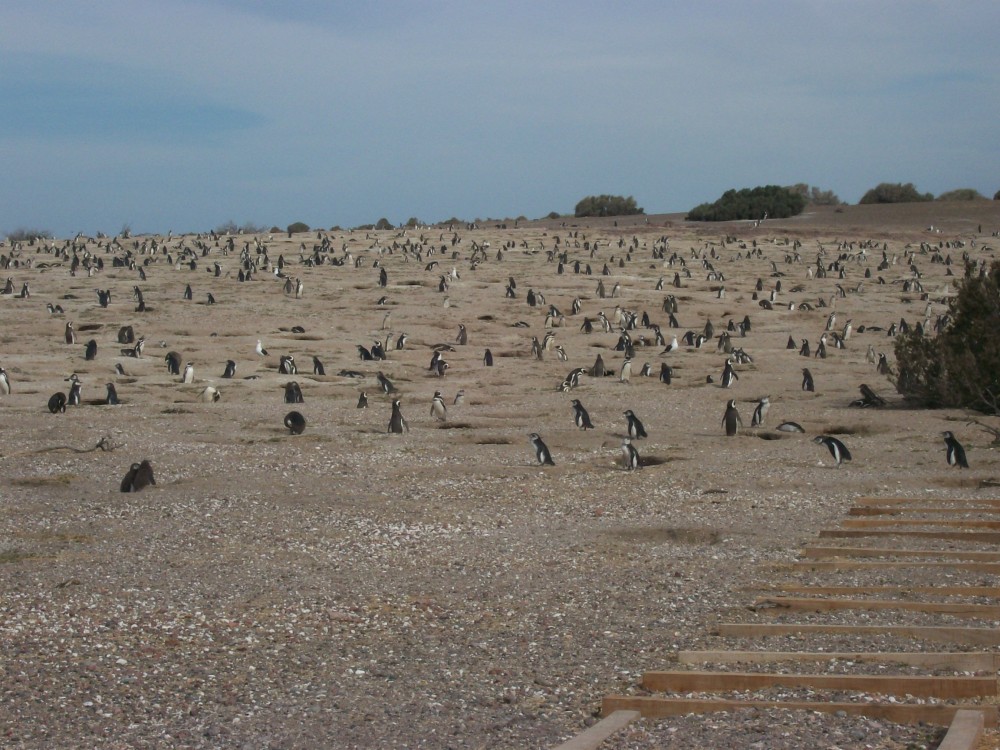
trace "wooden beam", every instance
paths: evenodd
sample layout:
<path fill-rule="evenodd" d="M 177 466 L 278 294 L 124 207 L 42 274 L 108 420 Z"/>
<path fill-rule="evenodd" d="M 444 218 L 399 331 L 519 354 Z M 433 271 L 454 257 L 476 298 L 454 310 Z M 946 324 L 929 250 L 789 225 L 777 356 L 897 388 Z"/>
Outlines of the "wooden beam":
<path fill-rule="evenodd" d="M 804 547 L 801 552 L 801 556 L 812 558 L 839 557 L 909 557 L 955 559 L 989 562 L 1000 562 L 1000 552 L 952 550 L 924 550 L 844 547 L 814 547 Z"/>
<path fill-rule="evenodd" d="M 927 562 L 905 561 L 868 561 L 846 560 L 806 560 L 795 562 L 790 566 L 796 569 L 805 569 L 817 571 L 861 569 L 891 569 L 914 568 L 944 568 L 994 574 L 1000 574 L 1000 563 L 964 562 Z"/>
<path fill-rule="evenodd" d="M 890 518 L 886 519 L 880 518 L 849 518 L 842 521 L 842 528 L 867 528 L 890 527 L 935 526 L 950 528 L 989 529 L 1000 529 L 1000 521 L 996 521 L 972 519 L 910 519 Z"/>
<path fill-rule="evenodd" d="M 887 515 L 894 516 L 908 514 L 981 514 L 987 515 L 1000 513 L 1000 504 L 996 505 L 951 507 L 895 506 L 888 507 L 868 506 L 852 506 L 848 511 L 848 516 L 878 516 Z"/>
<path fill-rule="evenodd" d="M 899 497 L 893 498 L 865 497 L 859 498 L 854 501 L 857 505 L 917 505 L 922 503 L 933 504 L 944 504 L 971 505 L 980 504 L 1000 506 L 1000 499 L 994 498 L 946 498 L 930 496 L 916 498 L 909 498 Z"/>
<path fill-rule="evenodd" d="M 849 715 L 886 719 L 893 722 L 914 724 L 922 722 L 942 726 L 949 725 L 959 710 L 975 710 L 983 712 L 985 725 L 991 729 L 997 725 L 997 706 L 985 706 L 950 704 L 860 703 L 837 702 L 695 699 L 660 697 L 641 697 L 612 695 L 604 697 L 602 710 L 605 714 L 620 710 L 637 710 L 646 718 L 660 718 L 672 716 L 736 710 L 742 708 L 802 710 L 832 713 L 842 712 Z"/>
<path fill-rule="evenodd" d="M 981 711 L 975 710 L 959 710 L 955 715 L 944 738 L 937 750 L 975 750 L 979 745 L 984 731 L 985 717 Z"/>
<path fill-rule="evenodd" d="M 595 750 L 607 739 L 637 719 L 641 718 L 641 714 L 637 711 L 631 710 L 616 710 L 607 715 L 593 726 L 558 746 L 553 750 Z"/>
<path fill-rule="evenodd" d="M 678 662 L 684 664 L 770 663 L 787 662 L 826 662 L 835 660 L 857 662 L 912 665 L 932 669 L 951 669 L 957 671 L 994 671 L 1000 667 L 1000 652 L 804 652 L 772 651 L 707 650 L 703 651 L 679 651 Z"/>
<path fill-rule="evenodd" d="M 755 607 L 771 606 L 772 608 L 757 611 L 780 613 L 790 610 L 816 612 L 851 610 L 892 610 L 944 614 L 961 617 L 992 619 L 1000 617 L 1000 605 L 986 605 L 961 603 L 923 602 L 900 600 L 853 599 L 774 596 L 770 597 L 760 597 L 753 602 Z"/>
<path fill-rule="evenodd" d="M 715 626 L 715 631 L 722 637 L 748 637 L 755 638 L 790 634 L 794 633 L 808 635 L 813 633 L 870 636 L 891 636 L 957 644 L 981 646 L 1000 646 L 1000 629 L 939 626 L 863 626 L 816 624 L 772 623 L 720 623 Z"/>
<path fill-rule="evenodd" d="M 821 674 L 793 674 L 689 671 L 651 671 L 643 674 L 642 687 L 648 691 L 682 693 L 707 692 L 754 691 L 774 687 L 801 688 L 820 690 L 858 691 L 883 695 L 911 695 L 915 697 L 950 699 L 997 696 L 997 680 L 995 676 L 983 677 L 962 676 L 958 677 L 887 675 Z"/>
<path fill-rule="evenodd" d="M 767 584 L 744 587 L 745 591 L 778 591 L 792 593 L 840 596 L 852 596 L 890 594 L 902 595 L 913 594 L 926 594 L 944 596 L 955 596 L 1000 598 L 1000 587 L 976 586 L 818 586 L 804 585 L 794 582 L 787 583 Z"/>
<path fill-rule="evenodd" d="M 977 532 L 941 531 L 883 530 L 838 529 L 826 529 L 819 532 L 820 538 L 850 538 L 899 536 L 915 538 L 946 540 L 958 540 L 993 544 L 1000 543 L 1000 532 Z"/>

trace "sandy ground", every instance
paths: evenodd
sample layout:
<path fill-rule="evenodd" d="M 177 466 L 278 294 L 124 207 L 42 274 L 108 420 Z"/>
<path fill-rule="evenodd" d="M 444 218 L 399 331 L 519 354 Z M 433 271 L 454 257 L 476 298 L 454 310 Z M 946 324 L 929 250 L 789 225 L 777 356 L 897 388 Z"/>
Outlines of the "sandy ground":
<path fill-rule="evenodd" d="M 304 284 L 302 298 L 287 294 L 269 267 L 240 283 L 240 249 L 261 260 L 252 237 L 237 237 L 229 254 L 208 235 L 122 241 L 119 249 L 91 240 L 77 252 L 103 260 L 103 270 L 71 274 L 67 257 L 24 246 L 4 275 L 32 294 L 0 297 L 0 361 L 13 386 L 0 403 L 0 731 L 9 747 L 550 747 L 592 724 L 605 694 L 633 691 L 643 670 L 663 668 L 678 649 L 740 647 L 710 634 L 713 622 L 746 612 L 748 582 L 773 576 L 859 495 L 996 496 L 1000 465 L 987 433 L 968 423 L 974 413 L 908 409 L 866 357 L 869 346 L 892 357 L 891 323 L 935 320 L 957 283 L 932 254 L 950 255 L 959 278 L 963 252 L 975 259 L 997 255 L 1000 204 L 986 203 L 818 209 L 783 222 L 690 225 L 677 216 L 372 233 L 331 233 L 326 264 L 307 267 L 318 233 L 260 238 L 271 264 Z M 618 332 L 581 332 L 583 318 L 614 317 L 616 306 L 648 316 L 669 337 L 750 318 L 751 332 L 732 341 L 753 357 L 730 390 L 720 386 L 725 357 L 714 340 L 663 355 L 650 328 L 630 331 L 637 345 L 630 383 L 619 382 Z M 792 717 L 781 734 L 761 727 L 763 747 L 803 747 L 838 720 Z M 854 328 L 845 348 L 805 360 L 786 341 L 818 343 L 831 311 Z M 648 728 L 635 746 L 688 746 L 705 741 L 706 721 Z M 650 437 L 635 442 L 646 466 L 630 473 L 620 466 L 625 408 L 642 418 Z M 889 728 L 882 745 L 854 725 L 836 747 L 904 747 L 913 735 Z M 145 459 L 153 465 L 157 486 L 126 495 L 118 487 L 130 464 Z M 53 416 L 45 405 L 77 373 L 84 402 Z M 947 428 L 964 442 L 972 469 L 947 467 L 940 432 Z M 855 458 L 838 470 L 813 435 L 838 433 Z M 591 368 L 599 353 L 613 375 L 559 389 L 573 367 Z M 140 358 L 121 357 L 118 330 L 128 324 L 147 342 Z M 891 402 L 884 410 L 850 408 L 864 382 Z M 746 428 L 728 439 L 720 424 L 728 399 L 735 399 Z M 191 385 L 168 373 L 163 358 L 172 350 L 195 368 Z M 567 355 L 531 356 L 531 339 L 549 331 Z M 527 437 L 537 431 L 553 452 L 555 467 L 538 467 Z M 387 435 L 392 398 L 399 398 L 410 431 Z M 807 267 L 832 264 L 844 252 L 844 277 L 808 278 Z M 763 429 L 749 428 L 755 402 L 767 394 L 772 404 Z M 569 401 L 577 397 L 588 410 L 596 429 L 578 430 Z M 306 432 L 292 437 L 281 422 L 291 408 L 306 416 Z M 388 341 L 386 361 L 361 361 L 356 348 Z M 926 295 L 904 289 L 910 251 Z M 436 344 L 448 345 L 443 378 L 428 370 Z M 679 329 L 667 329 L 666 296 L 677 297 Z M 304 404 L 282 403 L 288 381 L 300 383 Z M 445 422 L 429 415 L 436 389 L 448 404 Z M 781 281 L 773 311 L 753 299 L 758 279 L 763 300 Z M 663 239 L 685 266 L 653 258 Z M 278 374 L 279 356 L 293 354 L 299 374 Z M 775 433 L 785 419 L 801 423 L 806 435 Z M 121 405 L 102 404 L 108 382 L 115 384 Z M 815 376 L 815 393 L 801 390 L 803 366 Z M 382 370 L 399 392 L 386 395 L 375 378 Z M 657 379 L 662 361 L 674 368 L 670 386 Z M 221 391 L 218 403 L 199 401 L 207 385 Z M 182 247 L 194 250 L 195 267 L 180 264 Z M 549 304 L 566 316 L 546 328 Z M 128 249 L 137 267 L 112 266 Z M 147 309 L 136 313 L 134 286 L 141 288 Z M 546 304 L 527 305 L 528 289 L 543 295 Z M 75 345 L 64 342 L 69 320 L 78 332 Z M 312 355 L 323 360 L 326 375 L 313 375 Z M 228 359 L 237 363 L 235 378 L 221 378 Z M 114 450 L 88 452 L 105 435 Z M 96 359 L 83 358 L 89 339 L 97 342 Z M 550 250 L 569 256 L 561 274 Z M 111 291 L 108 307 L 99 306 L 97 289 Z M 468 344 L 456 344 L 459 324 L 466 325 Z M 878 271 L 883 251 L 896 263 Z"/>

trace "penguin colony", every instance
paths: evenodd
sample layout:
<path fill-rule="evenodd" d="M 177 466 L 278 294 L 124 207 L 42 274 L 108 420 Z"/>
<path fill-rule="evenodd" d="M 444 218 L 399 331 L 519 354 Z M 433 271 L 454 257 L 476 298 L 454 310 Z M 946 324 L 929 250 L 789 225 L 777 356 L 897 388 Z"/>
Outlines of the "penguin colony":
<path fill-rule="evenodd" d="M 452 427 L 458 413 L 471 420 L 494 404 L 506 414 L 520 412 L 516 383 L 499 395 L 496 384 L 532 374 L 552 379 L 536 419 L 522 419 L 535 465 L 556 466 L 547 438 L 567 463 L 588 461 L 587 452 L 612 456 L 605 440 L 594 444 L 588 433 L 612 433 L 621 449 L 615 464 L 630 471 L 643 465 L 634 441 L 650 439 L 638 414 L 658 413 L 663 402 L 678 402 L 685 416 L 673 423 L 647 418 L 660 451 L 680 450 L 692 434 L 738 437 L 768 431 L 788 436 L 789 459 L 812 464 L 793 435 L 804 433 L 826 448 L 837 468 L 853 458 L 846 442 L 828 434 L 810 404 L 824 395 L 831 363 L 847 361 L 866 372 L 861 398 L 843 407 L 885 408 L 891 388 L 893 336 L 917 326 L 928 337 L 946 323 L 951 267 L 986 262 L 975 246 L 963 240 L 894 244 L 863 239 L 824 243 L 761 233 L 694 240 L 650 232 L 590 230 L 558 227 L 494 243 L 483 242 L 481 230 L 458 226 L 382 233 L 311 233 L 292 243 L 257 237 L 216 236 L 89 238 L 1 246 L 0 263 L 30 293 L 8 294 L 3 302 L 28 321 L 64 360 L 63 373 L 22 366 L 16 344 L 0 348 L 0 398 L 24 405 L 23 385 L 35 393 L 62 379 L 64 387 L 34 407 L 57 415 L 92 403 L 121 407 L 123 415 L 141 411 L 149 384 L 174 384 L 177 402 L 262 404 L 265 384 L 281 390 L 283 403 L 310 407 L 315 430 L 333 430 L 381 422 L 380 432 L 403 436 L 411 430 L 403 410 L 415 404 L 414 430 Z M 353 326 L 339 330 L 315 316 L 299 326 L 296 306 L 331 282 L 359 289 Z M 867 319 L 853 300 L 862 294 L 895 299 L 901 284 L 915 297 L 896 320 Z M 240 305 L 249 296 L 270 300 L 266 315 L 239 315 L 239 328 L 213 319 L 214 310 Z M 188 306 L 195 324 L 213 337 L 211 346 L 193 346 L 182 331 L 167 324 L 173 311 Z M 967 452 L 951 431 L 944 433 L 946 466 L 968 468 Z M 470 276 L 481 294 L 499 301 L 499 312 L 478 316 Z M 302 434 L 307 418 L 295 410 L 282 420 L 289 435 Z M 786 375 L 780 379 L 756 380 L 755 356 Z M 359 417 L 330 416 L 346 392 Z M 393 314 L 393 306 L 420 297 L 414 314 Z M 568 403 L 575 429 L 555 416 L 558 403 Z M 104 386 L 105 398 L 87 402 L 83 389 Z M 295 357 L 312 362 L 311 375 L 298 371 Z M 716 413 L 713 418 L 690 419 L 687 412 Z M 60 263 L 62 280 L 56 280 L 51 264 Z M 739 409 L 754 415 L 746 428 Z"/>

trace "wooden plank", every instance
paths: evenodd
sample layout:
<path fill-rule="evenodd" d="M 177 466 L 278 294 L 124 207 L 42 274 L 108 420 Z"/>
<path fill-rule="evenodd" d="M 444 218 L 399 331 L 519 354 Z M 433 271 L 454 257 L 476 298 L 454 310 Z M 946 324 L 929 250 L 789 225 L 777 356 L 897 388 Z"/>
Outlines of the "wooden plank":
<path fill-rule="evenodd" d="M 818 624 L 770 623 L 719 623 L 714 627 L 717 634 L 726 637 L 765 637 L 779 635 L 821 633 L 826 634 L 892 636 L 983 647 L 1000 645 L 1000 629 L 992 628 L 977 628 L 942 626 L 862 626 Z"/>
<path fill-rule="evenodd" d="M 701 699 L 625 696 L 611 695 L 604 698 L 601 711 L 606 714 L 618 710 L 638 710 L 644 718 L 661 718 L 672 716 L 736 710 L 741 708 L 803 710 L 830 713 L 842 712 L 849 715 L 886 719 L 893 722 L 914 724 L 920 722 L 942 726 L 950 725 L 959 710 L 975 710 L 983 712 L 985 725 L 991 729 L 997 725 L 997 710 L 995 706 L 980 707 L 975 705 L 945 704 L 864 703 L 834 702 Z"/>
<path fill-rule="evenodd" d="M 927 496 L 918 498 L 906 497 L 887 498 L 873 497 L 867 497 L 857 498 L 854 502 L 858 505 L 914 505 L 922 503 L 933 504 L 947 504 L 972 505 L 979 504 L 1000 506 L 1000 498 L 951 498 Z"/>
<path fill-rule="evenodd" d="M 978 747 L 984 731 L 985 717 L 981 710 L 962 710 L 957 711 L 947 732 L 937 750 L 974 750 Z"/>
<path fill-rule="evenodd" d="M 748 691 L 777 687 L 854 691 L 879 694 L 948 699 L 970 698 L 997 695 L 997 677 L 956 677 L 889 675 L 743 673 L 738 672 L 676 671 L 649 671 L 642 676 L 642 687 L 648 691 L 673 693 Z"/>
<path fill-rule="evenodd" d="M 554 750 L 595 750 L 607 739 L 641 717 L 640 712 L 632 710 L 616 710 L 607 715 L 594 725 L 567 741 L 557 746 Z"/>
<path fill-rule="evenodd" d="M 848 516 L 881 516 L 885 515 L 894 516 L 909 514 L 982 514 L 987 515 L 1000 513 L 1000 504 L 986 505 L 951 507 L 897 506 L 888 507 L 868 506 L 852 506 L 848 511 Z"/>
<path fill-rule="evenodd" d="M 915 538 L 947 540 L 959 540 L 972 542 L 993 544 L 1000 543 L 1000 532 L 977 532 L 943 531 L 886 530 L 836 529 L 826 529 L 819 532 L 820 538 L 850 538 L 899 536 Z"/>
<path fill-rule="evenodd" d="M 957 559 L 985 562 L 1000 562 L 1000 552 L 983 551 L 908 549 L 896 549 L 841 547 L 804 547 L 800 554 L 804 557 L 814 558 L 837 557 L 907 557 Z"/>
<path fill-rule="evenodd" d="M 958 671 L 994 671 L 1000 667 L 1000 653 L 996 652 L 808 652 L 769 651 L 708 650 L 704 651 L 679 651 L 678 662 L 684 664 L 701 664 L 803 662 L 825 662 L 836 660 L 857 662 L 912 665 L 932 669 L 950 669 Z"/>
<path fill-rule="evenodd" d="M 938 526 L 948 528 L 988 529 L 1000 529 L 1000 521 L 973 519 L 911 519 L 889 518 L 885 519 L 879 518 L 849 518 L 842 521 L 842 528 L 868 528 L 891 527 L 904 528 L 916 526 Z"/>
<path fill-rule="evenodd" d="M 793 563 L 791 567 L 798 569 L 805 569 L 817 571 L 861 569 L 891 569 L 914 568 L 943 568 L 993 574 L 1000 574 L 1000 563 L 964 562 L 868 561 L 846 560 L 807 560 Z"/>
<path fill-rule="evenodd" d="M 755 608 L 770 605 L 770 609 L 754 610 L 778 614 L 787 611 L 803 611 L 818 612 L 852 610 L 880 611 L 892 610 L 944 614 L 960 617 L 981 618 L 987 619 L 1000 617 L 1000 605 L 984 605 L 967 603 L 921 602 L 906 600 L 886 600 L 771 596 L 757 598 L 754 603 Z"/>
<path fill-rule="evenodd" d="M 804 585 L 790 582 L 788 583 L 766 584 L 744 587 L 745 591 L 778 591 L 792 593 L 841 596 L 853 596 L 887 594 L 905 595 L 912 594 L 924 594 L 946 596 L 956 596 L 1000 598 L 1000 587 L 980 586 L 819 586 Z"/>

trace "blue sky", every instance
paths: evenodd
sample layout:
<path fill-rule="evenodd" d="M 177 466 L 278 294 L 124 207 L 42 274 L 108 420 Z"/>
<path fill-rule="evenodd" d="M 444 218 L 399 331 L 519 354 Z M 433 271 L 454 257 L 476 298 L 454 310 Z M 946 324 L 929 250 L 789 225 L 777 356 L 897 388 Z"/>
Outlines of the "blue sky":
<path fill-rule="evenodd" d="M 945 2 L 819 0 L 740 2 L 384 2 L 196 0 L 106 0 L 92 2 L 4 0 L 0 13 L 0 234 L 24 227 L 47 229 L 58 235 L 115 233 L 126 223 L 136 232 L 201 231 L 231 221 L 264 225 L 353 226 L 386 217 L 393 222 L 567 214 L 586 194 L 631 194 L 648 213 L 686 210 L 731 188 L 804 182 L 831 190 L 850 203 L 879 182 L 912 182 L 925 193 L 972 186 L 990 198 L 1000 187 L 1000 7 L 996 0 Z"/>

